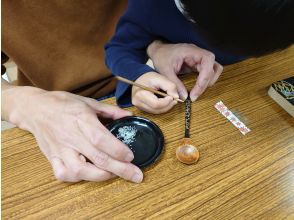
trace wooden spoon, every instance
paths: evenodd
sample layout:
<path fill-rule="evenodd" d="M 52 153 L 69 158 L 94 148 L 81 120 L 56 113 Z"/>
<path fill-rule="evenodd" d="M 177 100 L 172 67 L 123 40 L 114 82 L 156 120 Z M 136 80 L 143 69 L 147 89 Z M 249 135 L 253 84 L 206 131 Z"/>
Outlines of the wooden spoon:
<path fill-rule="evenodd" d="M 186 164 L 192 164 L 197 162 L 200 156 L 198 149 L 193 145 L 191 144 L 190 133 L 190 129 L 191 109 L 191 101 L 189 97 L 188 97 L 185 102 L 185 136 L 183 140 L 183 144 L 177 148 L 176 152 L 176 156 L 179 161 Z"/>

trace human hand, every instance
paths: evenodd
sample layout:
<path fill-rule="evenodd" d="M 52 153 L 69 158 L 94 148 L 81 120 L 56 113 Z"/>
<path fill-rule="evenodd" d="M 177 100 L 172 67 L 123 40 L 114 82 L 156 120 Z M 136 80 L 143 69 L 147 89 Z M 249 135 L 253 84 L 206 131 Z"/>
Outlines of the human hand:
<path fill-rule="evenodd" d="M 150 44 L 147 50 L 149 56 L 153 62 L 155 69 L 161 74 L 165 76 L 177 85 L 177 88 L 180 98 L 184 100 L 187 98 L 188 94 L 186 89 L 184 85 L 177 75 L 188 72 L 199 72 L 199 74 L 195 85 L 190 93 L 190 97 L 193 102 L 206 90 L 207 86 L 212 86 L 216 82 L 223 70 L 222 65 L 215 61 L 215 57 L 214 54 L 206 50 L 200 48 L 193 44 L 165 44 L 159 41 L 155 41 L 151 44 Z"/>
<path fill-rule="evenodd" d="M 169 96 L 163 98 L 159 98 L 149 91 L 140 88 L 135 86 L 132 87 L 132 101 L 133 105 L 134 105 L 140 109 L 150 113 L 158 114 L 166 112 L 170 110 L 173 106 L 177 104 L 177 101 L 173 99 L 180 98 L 177 92 L 176 85 L 165 77 L 155 72 L 148 72 L 139 77 L 135 82 L 153 89 L 158 90 L 162 90 L 166 92 Z"/>
<path fill-rule="evenodd" d="M 8 120 L 21 128 L 29 131 L 34 135 L 41 150 L 50 162 L 53 168 L 54 173 L 57 179 L 68 182 L 77 182 L 82 180 L 95 181 L 103 181 L 116 176 L 138 183 L 142 181 L 143 175 L 140 169 L 129 162 L 133 160 L 133 154 L 130 149 L 111 134 L 100 122 L 96 116 L 115 119 L 131 115 L 131 113 L 114 106 L 109 105 L 98 102 L 96 100 L 79 96 L 65 92 L 50 92 L 31 87 L 16 87 L 2 93 L 2 105 L 7 107 L 12 106 L 11 111 L 7 116 Z M 14 97 L 13 103 L 7 99 Z M 88 162 L 86 158 L 92 162 Z"/>

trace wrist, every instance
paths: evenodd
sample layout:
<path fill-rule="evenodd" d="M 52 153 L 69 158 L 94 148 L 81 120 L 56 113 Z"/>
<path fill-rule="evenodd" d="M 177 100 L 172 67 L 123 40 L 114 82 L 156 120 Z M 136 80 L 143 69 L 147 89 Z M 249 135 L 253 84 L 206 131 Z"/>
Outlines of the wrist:
<path fill-rule="evenodd" d="M 158 49 L 163 45 L 162 41 L 158 40 L 153 41 L 149 46 L 148 45 L 147 52 L 148 56 L 152 59 L 157 52 Z"/>
<path fill-rule="evenodd" d="M 23 86 L 10 86 L 2 90 L 2 104 L 1 108 L 2 114 L 2 119 L 12 123 L 18 126 L 27 130 L 30 130 L 25 123 L 25 122 L 27 118 L 32 116 L 30 108 L 33 107 L 34 109 L 34 104 L 32 101 L 34 96 L 36 95 L 44 92 L 44 90 L 35 87 Z"/>

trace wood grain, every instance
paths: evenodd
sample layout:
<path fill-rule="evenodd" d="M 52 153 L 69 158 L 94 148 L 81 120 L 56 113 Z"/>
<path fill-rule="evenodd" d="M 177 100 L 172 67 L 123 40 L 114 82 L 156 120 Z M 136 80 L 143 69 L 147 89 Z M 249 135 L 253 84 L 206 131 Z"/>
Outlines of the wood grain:
<path fill-rule="evenodd" d="M 226 67 L 224 72 L 215 86 L 209 88 L 197 102 L 192 104 L 191 135 L 192 142 L 196 144 L 202 154 L 197 164 L 188 166 L 176 161 L 175 151 L 184 135 L 184 104 L 179 104 L 168 113 L 161 115 L 146 114 L 134 108 L 130 108 L 134 113 L 151 119 L 162 128 L 165 138 L 165 150 L 159 162 L 144 171 L 145 178 L 143 184 L 133 184 L 120 179 L 116 179 L 102 183 L 84 182 L 73 184 L 62 183 L 55 180 L 50 165 L 40 151 L 32 135 L 19 129 L 12 129 L 2 133 L 2 219 L 91 219 L 174 219 L 178 218 L 189 219 L 294 219 L 294 120 L 266 94 L 271 82 L 292 76 L 294 71 L 294 47 L 283 51 L 257 59 L 252 59 Z M 244 136 L 212 107 L 221 100 L 240 117 L 252 131 Z M 195 82 L 194 75 L 187 75 L 183 79 L 187 87 L 191 88 Z M 107 103 L 114 103 L 114 99 L 108 99 Z"/>

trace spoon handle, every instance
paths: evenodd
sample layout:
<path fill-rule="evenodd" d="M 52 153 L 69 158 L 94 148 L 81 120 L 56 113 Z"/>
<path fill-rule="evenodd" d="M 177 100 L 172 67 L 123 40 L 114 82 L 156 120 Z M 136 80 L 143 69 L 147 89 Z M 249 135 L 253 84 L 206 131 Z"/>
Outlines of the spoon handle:
<path fill-rule="evenodd" d="M 190 126 L 191 110 L 191 100 L 189 96 L 188 97 L 185 101 L 185 138 L 190 138 Z"/>

